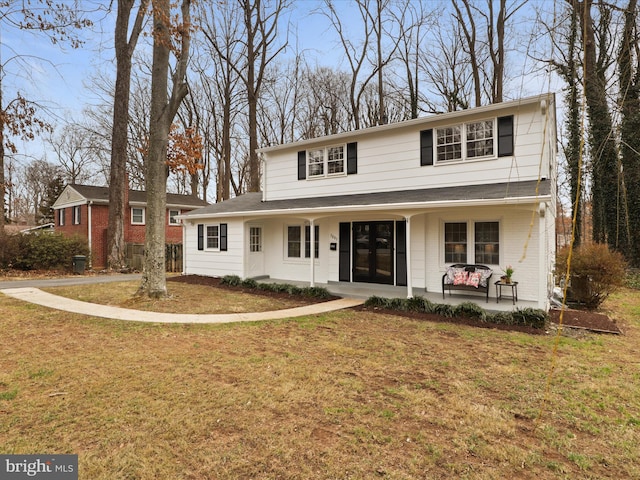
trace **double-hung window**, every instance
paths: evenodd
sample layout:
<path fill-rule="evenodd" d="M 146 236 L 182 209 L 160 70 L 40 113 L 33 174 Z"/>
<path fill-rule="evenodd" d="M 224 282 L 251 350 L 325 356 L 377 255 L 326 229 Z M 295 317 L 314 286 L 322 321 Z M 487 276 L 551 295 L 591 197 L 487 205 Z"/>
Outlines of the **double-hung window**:
<path fill-rule="evenodd" d="M 180 224 L 180 220 L 176 217 L 180 214 L 180 210 L 174 210 L 170 209 L 169 212 L 168 219 L 169 217 L 169 225 L 178 225 Z"/>
<path fill-rule="evenodd" d="M 437 162 L 447 162 L 490 157 L 494 155 L 494 120 L 482 120 L 484 121 L 473 122 L 436 129 L 436 142 Z"/>
<path fill-rule="evenodd" d="M 311 230 L 309 224 L 303 228 L 301 225 L 289 225 L 287 228 L 287 258 L 301 258 L 304 252 L 304 258 L 310 258 L 311 254 Z M 314 225 L 314 258 L 319 258 L 319 225 Z"/>
<path fill-rule="evenodd" d="M 145 209 L 141 207 L 132 207 L 131 210 L 131 223 L 134 225 L 144 225 L 145 223 Z"/>
<path fill-rule="evenodd" d="M 462 160 L 462 154 L 461 125 L 446 127 L 437 129 L 437 161 L 442 162 L 458 160 Z"/>
<path fill-rule="evenodd" d="M 219 225 L 206 225 L 206 250 L 218 250 L 220 246 L 220 232 Z"/>
<path fill-rule="evenodd" d="M 319 149 L 309 150 L 307 156 L 307 160 L 308 178 L 314 178 L 325 177 L 329 175 L 340 175 L 345 173 L 345 145 L 338 145 Z"/>
<path fill-rule="evenodd" d="M 72 223 L 75 225 L 79 225 L 81 222 L 81 206 L 74 206 L 73 209 L 73 216 Z"/>
<path fill-rule="evenodd" d="M 499 222 L 475 222 L 475 262 L 480 264 L 499 265 Z"/>
<path fill-rule="evenodd" d="M 59 210 L 58 219 L 59 226 L 64 226 L 65 224 L 65 210 L 66 209 L 62 208 Z"/>
<path fill-rule="evenodd" d="M 494 142 L 493 127 L 494 123 L 491 119 L 479 122 L 469 123 L 465 125 L 466 135 L 466 158 L 476 158 L 493 156 L 494 148 Z"/>
<path fill-rule="evenodd" d="M 445 223 L 445 237 L 444 241 L 445 251 L 445 263 L 467 263 L 467 222 L 457 222 L 455 223 Z"/>

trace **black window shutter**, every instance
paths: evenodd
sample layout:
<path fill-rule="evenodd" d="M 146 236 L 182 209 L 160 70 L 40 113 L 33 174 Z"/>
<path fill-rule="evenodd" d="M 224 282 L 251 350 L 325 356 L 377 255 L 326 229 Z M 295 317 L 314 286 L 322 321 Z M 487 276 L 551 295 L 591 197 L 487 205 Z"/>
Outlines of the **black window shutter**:
<path fill-rule="evenodd" d="M 351 279 L 350 270 L 350 249 L 351 241 L 350 237 L 351 227 L 350 223 L 343 222 L 339 224 L 339 281 L 349 282 Z"/>
<path fill-rule="evenodd" d="M 500 157 L 513 155 L 514 151 L 514 116 L 498 117 L 498 156 Z"/>
<path fill-rule="evenodd" d="M 202 224 L 198 224 L 197 227 L 197 249 L 200 250 L 204 250 L 204 225 Z"/>
<path fill-rule="evenodd" d="M 357 142 L 347 143 L 347 175 L 353 174 L 357 174 Z"/>
<path fill-rule="evenodd" d="M 422 166 L 433 165 L 433 129 L 425 130 L 420 132 L 420 165 Z"/>
<path fill-rule="evenodd" d="M 81 206 L 78 206 L 78 220 L 77 218 L 78 224 L 81 224 L 81 216 L 82 210 Z"/>
<path fill-rule="evenodd" d="M 298 180 L 302 180 L 306 179 L 306 151 L 299 151 L 298 154 Z"/>
<path fill-rule="evenodd" d="M 396 221 L 396 285 L 401 286 L 407 286 L 407 249 L 406 226 L 406 221 Z"/>
<path fill-rule="evenodd" d="M 228 249 L 227 234 L 227 224 L 225 223 L 221 223 L 219 228 L 220 244 L 219 242 L 220 250 L 221 251 L 227 251 Z"/>

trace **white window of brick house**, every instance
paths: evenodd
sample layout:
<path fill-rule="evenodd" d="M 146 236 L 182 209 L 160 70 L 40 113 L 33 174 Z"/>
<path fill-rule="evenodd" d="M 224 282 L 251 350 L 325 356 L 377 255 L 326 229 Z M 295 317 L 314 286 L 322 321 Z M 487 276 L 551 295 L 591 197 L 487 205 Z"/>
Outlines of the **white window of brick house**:
<path fill-rule="evenodd" d="M 74 206 L 73 209 L 73 216 L 72 223 L 75 225 L 79 225 L 81 222 L 81 206 Z"/>
<path fill-rule="evenodd" d="M 178 225 L 181 223 L 177 216 L 180 215 L 180 210 L 173 209 L 169 209 L 169 225 Z"/>
<path fill-rule="evenodd" d="M 145 223 L 145 209 L 141 207 L 132 207 L 131 210 L 131 224 L 134 225 L 144 225 Z"/>

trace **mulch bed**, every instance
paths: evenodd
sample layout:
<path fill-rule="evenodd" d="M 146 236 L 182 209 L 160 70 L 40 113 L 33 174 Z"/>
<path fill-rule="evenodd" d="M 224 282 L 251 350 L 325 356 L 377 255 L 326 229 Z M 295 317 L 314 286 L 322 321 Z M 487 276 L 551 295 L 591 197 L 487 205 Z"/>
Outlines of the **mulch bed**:
<path fill-rule="evenodd" d="M 621 334 L 622 332 L 616 324 L 607 316 L 603 314 L 584 310 L 570 309 L 565 309 L 562 324 L 564 327 L 577 328 L 602 333 Z M 559 325 L 561 309 L 552 309 L 549 313 L 552 322 Z"/>
<path fill-rule="evenodd" d="M 439 315 L 416 312 L 409 312 L 373 307 L 366 307 L 362 305 L 353 308 L 358 311 L 369 311 L 377 313 L 387 314 L 428 321 L 443 322 L 485 328 L 514 331 L 538 335 L 549 333 L 544 330 L 523 326 L 505 325 L 483 322 L 471 318 L 463 317 L 447 318 Z M 621 330 L 606 315 L 584 310 L 566 309 L 563 316 L 563 327 L 573 328 L 602 333 L 622 334 Z M 275 298 L 291 298 L 290 294 L 283 292 L 275 292 L 267 290 L 260 290 L 238 286 L 222 285 L 221 278 L 196 275 L 181 275 L 167 278 L 167 281 L 179 282 L 202 285 L 260 295 Z M 549 313 L 551 322 L 558 325 L 560 310 L 552 309 Z M 310 298 L 305 297 L 311 304 L 336 299 L 341 297 L 332 297 L 328 299 Z"/>

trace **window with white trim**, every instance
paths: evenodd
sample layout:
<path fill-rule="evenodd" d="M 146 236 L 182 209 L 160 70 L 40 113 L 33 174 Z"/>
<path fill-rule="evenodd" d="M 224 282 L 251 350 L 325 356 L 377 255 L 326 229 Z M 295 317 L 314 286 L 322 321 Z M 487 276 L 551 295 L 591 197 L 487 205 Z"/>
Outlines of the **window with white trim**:
<path fill-rule="evenodd" d="M 144 225 L 145 223 L 145 209 L 141 207 L 132 207 L 131 210 L 131 221 L 132 225 Z"/>
<path fill-rule="evenodd" d="M 331 146 L 319 149 L 309 150 L 307 153 L 307 169 L 309 178 L 316 178 L 334 175 L 341 175 L 345 174 L 345 145 L 339 145 L 335 146 Z"/>
<path fill-rule="evenodd" d="M 445 249 L 445 263 L 467 263 L 467 222 L 456 222 L 454 223 L 445 223 L 444 227 L 445 233 L 444 243 Z"/>
<path fill-rule="evenodd" d="M 499 265 L 500 261 L 500 222 L 495 221 L 483 222 L 448 222 L 444 224 L 444 259 L 445 263 L 473 263 L 489 265 Z M 473 226 L 473 233 L 468 234 L 469 228 Z"/>
<path fill-rule="evenodd" d="M 73 209 L 73 216 L 72 223 L 75 225 L 79 225 L 81 222 L 81 206 L 74 206 Z"/>
<path fill-rule="evenodd" d="M 180 210 L 174 210 L 170 209 L 168 217 L 169 217 L 169 225 L 178 225 L 181 223 L 177 216 L 180 215 Z"/>
<path fill-rule="evenodd" d="M 220 246 L 220 230 L 219 225 L 206 225 L 206 241 L 205 245 L 207 250 L 219 250 Z"/>
<path fill-rule="evenodd" d="M 437 162 L 441 163 L 491 157 L 493 157 L 495 149 L 494 120 L 492 119 L 439 128 L 436 129 L 436 154 Z"/>
<path fill-rule="evenodd" d="M 62 208 L 58 211 L 58 222 L 59 226 L 64 226 L 65 224 L 65 210 L 66 209 Z"/>
<path fill-rule="evenodd" d="M 499 222 L 475 222 L 474 226 L 475 234 L 475 263 L 494 265 L 499 265 L 499 252 L 500 248 L 499 241 Z"/>
<path fill-rule="evenodd" d="M 311 230 L 309 225 L 305 225 L 304 230 L 301 225 L 289 225 L 287 228 L 287 258 L 302 258 L 303 252 L 305 258 L 310 258 L 311 254 Z M 315 224 L 314 233 L 315 237 L 314 242 L 314 258 L 319 258 L 319 226 Z"/>

